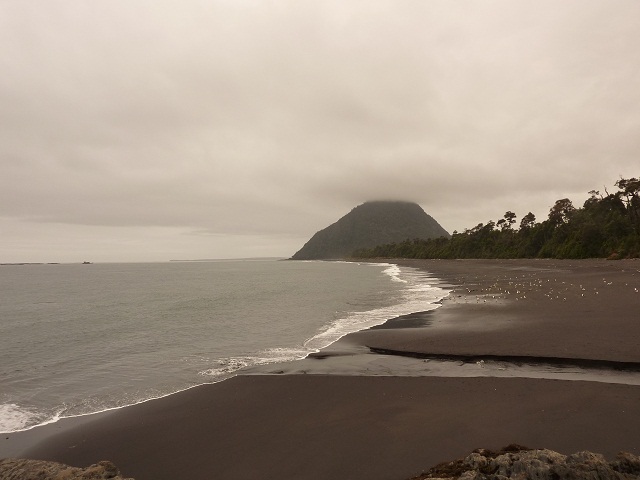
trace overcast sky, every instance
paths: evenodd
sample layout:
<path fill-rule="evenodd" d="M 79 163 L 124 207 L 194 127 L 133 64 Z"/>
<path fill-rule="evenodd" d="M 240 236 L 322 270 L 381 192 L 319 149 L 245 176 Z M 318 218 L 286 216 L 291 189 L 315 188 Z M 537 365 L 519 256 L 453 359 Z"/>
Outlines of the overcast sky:
<path fill-rule="evenodd" d="M 640 2 L 633 0 L 518 1 L 348 0 L 224 0 L 142 1 L 120 0 L 2 0 L 0 4 L 0 262 L 140 261 L 292 255 L 311 235 L 369 199 L 415 200 L 449 232 L 500 219 L 507 209 L 521 217 L 531 210 L 542 221 L 557 198 L 569 197 L 579 207 L 592 189 L 613 188 L 617 178 L 640 176 Z"/>

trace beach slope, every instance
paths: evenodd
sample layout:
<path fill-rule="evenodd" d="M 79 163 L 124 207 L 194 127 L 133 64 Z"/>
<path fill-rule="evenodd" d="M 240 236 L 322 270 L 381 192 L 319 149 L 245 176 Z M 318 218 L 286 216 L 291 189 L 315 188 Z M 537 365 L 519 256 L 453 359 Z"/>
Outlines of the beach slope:
<path fill-rule="evenodd" d="M 396 376 L 391 361 L 385 366 L 383 354 L 374 371 L 354 371 L 354 357 L 367 357 L 369 347 L 407 353 L 571 358 L 630 364 L 632 369 L 624 374 L 634 376 L 633 365 L 640 362 L 639 342 L 640 262 L 468 261 L 414 261 L 406 264 L 427 270 L 453 290 L 441 308 L 429 313 L 423 323 L 392 321 L 381 327 L 349 335 L 325 351 L 324 357 L 279 365 L 127 408 L 80 419 L 69 419 L 29 432 L 7 435 L 0 447 L 0 456 L 11 454 L 84 466 L 106 459 L 116 463 L 124 475 L 143 479 L 243 479 L 255 477 L 286 479 L 400 479 L 412 477 L 442 461 L 462 456 L 477 447 L 497 449 L 511 443 L 548 448 L 567 454 L 586 449 L 611 457 L 621 450 L 640 455 L 640 386 L 618 379 L 616 370 L 603 369 L 605 381 L 573 381 L 542 378 L 497 378 L 490 376 Z"/>

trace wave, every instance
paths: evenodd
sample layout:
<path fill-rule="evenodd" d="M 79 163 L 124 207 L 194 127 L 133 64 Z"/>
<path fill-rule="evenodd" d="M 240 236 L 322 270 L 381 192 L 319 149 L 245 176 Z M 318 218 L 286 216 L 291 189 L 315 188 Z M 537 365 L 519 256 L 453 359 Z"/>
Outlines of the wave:
<path fill-rule="evenodd" d="M 408 283 L 406 279 L 401 278 L 401 274 L 402 272 L 399 266 L 395 264 L 389 264 L 389 267 L 382 272 L 390 276 L 392 281 L 398 282 L 401 283 Z"/>
<path fill-rule="evenodd" d="M 264 350 L 252 356 L 242 356 L 223 358 L 214 361 L 215 365 L 198 373 L 203 376 L 219 378 L 228 376 L 244 368 L 252 366 L 286 362 L 303 358 L 309 353 L 303 348 L 283 348 L 277 347 Z"/>
<path fill-rule="evenodd" d="M 7 404 L 0 404 L 0 432 L 9 432 L 21 430 L 26 426 L 33 417 L 33 413 L 13 403 Z"/>
<path fill-rule="evenodd" d="M 382 267 L 382 273 L 388 276 L 390 281 L 401 284 L 400 295 L 396 302 L 392 305 L 361 311 L 350 312 L 330 322 L 296 347 L 272 347 L 247 355 L 241 355 L 215 359 L 201 358 L 195 359 L 193 367 L 202 381 L 196 381 L 182 388 L 170 388 L 171 392 L 156 390 L 152 388 L 119 397 L 100 398 L 92 396 L 74 405 L 63 405 L 48 409 L 37 410 L 23 407 L 13 402 L 0 403 L 0 432 L 5 433 L 28 430 L 43 425 L 54 423 L 63 418 L 78 417 L 118 409 L 174 394 L 203 384 L 219 382 L 232 377 L 246 367 L 299 360 L 328 346 L 346 335 L 382 324 L 391 319 L 411 313 L 432 310 L 440 306 L 436 303 L 447 295 L 449 291 L 433 285 L 435 279 L 422 271 L 389 263 L 366 264 L 370 266 Z M 202 369 L 204 362 L 208 363 L 207 368 Z"/>
<path fill-rule="evenodd" d="M 200 372 L 202 376 L 214 378 L 227 377 L 244 368 L 260 365 L 293 361 L 302 359 L 331 345 L 346 335 L 380 325 L 391 319 L 412 313 L 434 310 L 440 306 L 439 301 L 448 295 L 450 291 L 433 285 L 434 278 L 422 271 L 408 267 L 400 268 L 397 264 L 382 263 L 370 264 L 386 268 L 382 271 L 393 281 L 405 284 L 400 301 L 396 304 L 390 306 L 350 313 L 344 317 L 337 319 L 326 325 L 314 335 L 306 339 L 300 348 L 270 348 L 251 356 L 230 357 L 216 360 L 214 366 Z"/>
<path fill-rule="evenodd" d="M 345 317 L 334 321 L 322 331 L 305 341 L 304 346 L 309 349 L 309 353 L 316 352 L 327 347 L 341 338 L 349 334 L 383 324 L 388 320 L 413 313 L 433 310 L 441 306 L 437 302 L 448 295 L 449 291 L 430 284 L 434 279 L 422 271 L 406 267 L 402 269 L 394 264 L 379 264 L 384 265 L 390 265 L 383 272 L 391 277 L 392 281 L 404 283 L 406 287 L 402 291 L 401 301 L 394 305 L 361 312 L 353 312 Z"/>

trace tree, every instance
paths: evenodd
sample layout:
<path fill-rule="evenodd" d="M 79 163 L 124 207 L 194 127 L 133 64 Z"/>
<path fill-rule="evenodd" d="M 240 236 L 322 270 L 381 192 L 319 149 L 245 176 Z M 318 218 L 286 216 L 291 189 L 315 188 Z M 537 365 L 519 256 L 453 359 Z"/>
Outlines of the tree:
<path fill-rule="evenodd" d="M 510 211 L 507 211 L 504 215 L 504 219 L 501 219 L 498 223 L 498 224 L 503 231 L 512 229 L 512 225 L 516 223 L 516 214 Z"/>
<path fill-rule="evenodd" d="M 568 198 L 564 198 L 556 201 L 554 205 L 550 210 L 549 215 L 549 220 L 552 224 L 557 226 L 563 224 L 565 224 L 569 222 L 571 216 L 576 210 L 572 203 Z"/>
<path fill-rule="evenodd" d="M 463 233 L 456 233 L 449 239 L 445 238 L 407 241 L 400 244 L 383 245 L 363 252 L 364 256 L 404 256 L 410 258 L 591 258 L 595 257 L 606 258 L 615 253 L 616 258 L 640 258 L 640 182 L 637 178 L 621 179 L 615 182 L 620 191 L 610 194 L 605 187 L 603 194 L 593 189 L 581 208 L 575 208 L 570 200 L 566 198 L 557 201 L 550 210 L 548 219 L 536 224 L 535 214 L 530 212 L 521 219 L 519 232 L 514 232 L 515 214 L 509 211 L 497 222 L 480 223 L 471 229 L 465 229 Z"/>
<path fill-rule="evenodd" d="M 527 213 L 522 219 L 520 223 L 520 229 L 523 230 L 527 230 L 531 228 L 535 225 L 536 218 L 534 214 L 531 212 Z"/>
<path fill-rule="evenodd" d="M 615 195 L 619 197 L 624 204 L 628 215 L 636 231 L 640 233 L 640 180 L 636 178 L 624 179 L 622 178 L 615 183 L 615 185 L 622 190 Z"/>
<path fill-rule="evenodd" d="M 620 197 L 624 197 L 623 201 L 628 208 L 638 197 L 640 193 L 640 181 L 636 178 L 624 179 L 622 178 L 614 183 L 616 186 L 621 189 L 621 192 L 617 192 Z"/>

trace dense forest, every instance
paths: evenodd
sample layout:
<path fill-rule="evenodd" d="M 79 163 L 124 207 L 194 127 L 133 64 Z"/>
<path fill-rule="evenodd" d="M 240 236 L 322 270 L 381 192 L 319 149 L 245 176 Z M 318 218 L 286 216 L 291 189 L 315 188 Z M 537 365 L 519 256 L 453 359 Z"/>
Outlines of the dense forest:
<path fill-rule="evenodd" d="M 544 221 L 537 222 L 534 214 L 530 212 L 521 218 L 518 229 L 516 213 L 507 210 L 502 219 L 479 224 L 461 233 L 454 232 L 451 238 L 423 239 L 408 240 L 355 251 L 353 256 L 359 258 L 375 258 L 379 257 L 400 258 L 448 259 L 457 258 L 612 258 L 640 257 L 640 180 L 636 178 L 621 179 L 614 183 L 618 190 L 613 193 L 592 190 L 581 208 L 576 208 L 568 198 L 557 200 Z"/>

